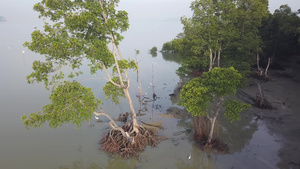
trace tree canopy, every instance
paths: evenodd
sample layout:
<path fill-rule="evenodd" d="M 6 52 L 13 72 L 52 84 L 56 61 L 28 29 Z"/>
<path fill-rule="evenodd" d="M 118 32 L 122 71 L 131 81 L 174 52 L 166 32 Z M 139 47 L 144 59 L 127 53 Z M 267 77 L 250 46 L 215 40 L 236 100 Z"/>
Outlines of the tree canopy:
<path fill-rule="evenodd" d="M 128 99 L 133 116 L 134 126 L 137 126 L 135 119 L 135 112 L 128 90 L 130 83 L 127 73 L 127 69 L 137 69 L 137 64 L 133 61 L 123 59 L 122 55 L 118 47 L 119 42 L 123 39 L 122 32 L 127 30 L 129 26 L 127 12 L 122 10 L 116 10 L 119 0 L 44 0 L 34 5 L 34 10 L 39 12 L 39 17 L 44 19 L 50 22 L 44 22 L 44 30 L 35 30 L 31 35 L 32 39 L 31 42 L 25 42 L 24 45 L 32 51 L 42 55 L 46 58 L 33 62 L 33 72 L 27 77 L 28 83 L 39 82 L 44 82 L 46 88 L 52 87 L 52 93 L 50 97 L 51 103 L 43 107 L 43 111 L 22 116 L 22 119 L 27 127 L 38 127 L 48 120 L 50 127 L 57 127 L 66 122 L 74 123 L 79 127 L 81 121 L 91 118 L 92 113 L 96 110 L 101 102 L 94 96 L 90 89 L 83 86 L 77 81 L 70 82 L 73 77 L 81 75 L 80 67 L 82 66 L 83 61 L 87 61 L 91 74 L 96 74 L 98 70 L 105 70 L 107 82 L 103 89 L 107 98 L 111 98 L 113 102 L 119 103 L 119 95 Z M 71 72 L 65 71 L 66 66 Z M 107 70 L 112 68 L 112 74 Z"/>
<path fill-rule="evenodd" d="M 172 52 L 179 52 L 182 56 L 186 58 L 183 65 L 183 69 L 187 70 L 198 69 L 210 70 L 214 67 L 219 66 L 224 66 L 228 67 L 232 66 L 236 67 L 239 71 L 244 70 L 242 71 L 248 70 L 251 62 L 251 57 L 261 50 L 261 40 L 258 34 L 262 19 L 266 17 L 268 13 L 268 0 L 226 0 L 222 1 L 202 0 L 196 0 L 192 2 L 191 7 L 193 14 L 192 18 L 182 17 L 182 23 L 184 27 L 183 35 L 174 39 L 174 40 L 163 46 L 163 51 L 167 46 L 171 46 L 165 49 L 171 49 Z M 194 62 L 188 60 L 195 60 L 195 59 L 199 60 L 197 64 Z"/>
<path fill-rule="evenodd" d="M 189 112 L 195 116 L 200 115 L 206 115 L 210 112 L 209 108 L 212 108 L 211 104 L 214 103 L 215 98 L 222 98 L 226 96 L 233 95 L 236 93 L 236 88 L 240 85 L 242 77 L 233 67 L 227 68 L 221 68 L 217 67 L 209 71 L 203 73 L 202 77 L 195 78 L 190 81 L 185 85 L 181 91 L 180 99 L 181 99 L 180 104 L 186 108 Z"/>
<path fill-rule="evenodd" d="M 260 35 L 263 41 L 262 60 L 266 62 L 267 58 L 273 58 L 275 64 L 282 60 L 286 60 L 290 58 L 290 56 L 296 53 L 299 47 L 300 29 L 300 22 L 299 11 L 293 12 L 288 5 L 281 5 L 278 10 L 277 8 L 273 14 L 269 14 L 267 18 L 264 19 L 260 28 Z"/>
<path fill-rule="evenodd" d="M 39 127 L 46 122 L 48 122 L 50 127 L 55 128 L 60 126 L 65 123 L 76 124 L 77 127 L 81 126 L 82 121 L 85 121 L 91 118 L 93 111 L 98 108 L 101 103 L 101 101 L 96 98 L 90 88 L 86 88 L 75 81 L 71 82 L 65 81 L 63 85 L 58 86 L 55 90 L 53 90 L 50 96 L 50 104 L 44 106 L 42 111 L 35 113 L 30 114 L 29 116 L 25 115 L 22 116 L 22 120 L 24 120 L 24 123 L 27 128 L 32 127 Z"/>
<path fill-rule="evenodd" d="M 180 105 L 184 106 L 191 114 L 197 117 L 204 116 L 208 118 L 211 126 L 209 133 L 207 136 L 207 140 L 206 145 L 209 146 L 212 142 L 213 134 L 215 123 L 219 113 L 223 112 L 222 107 L 225 107 L 224 115 L 231 120 L 231 122 L 237 119 L 240 119 L 240 112 L 250 107 L 250 105 L 229 98 L 225 98 L 236 93 L 236 88 L 240 85 L 242 77 L 240 73 L 232 67 L 226 68 L 215 67 L 211 70 L 203 73 L 202 77 L 195 78 L 184 85 L 181 91 L 180 98 L 181 100 Z M 195 129 L 196 132 L 200 129 Z M 197 134 L 197 132 L 194 133 Z"/>

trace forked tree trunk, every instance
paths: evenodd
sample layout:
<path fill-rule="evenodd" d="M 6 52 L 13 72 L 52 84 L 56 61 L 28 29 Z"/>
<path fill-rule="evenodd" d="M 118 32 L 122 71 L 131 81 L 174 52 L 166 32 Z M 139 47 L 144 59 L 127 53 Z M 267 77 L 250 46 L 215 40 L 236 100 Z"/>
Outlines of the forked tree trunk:
<path fill-rule="evenodd" d="M 130 81 L 129 77 L 127 74 L 127 70 L 124 70 L 125 78 L 126 83 L 127 81 L 127 85 L 124 85 L 124 81 L 121 70 L 120 69 L 117 58 L 116 50 L 118 51 L 120 59 L 122 60 L 123 59 L 121 53 L 117 44 L 115 44 L 115 39 L 113 34 L 111 33 L 110 32 L 111 41 L 113 48 L 112 52 L 115 62 L 117 70 L 118 75 L 119 77 L 120 85 L 116 85 L 117 87 L 121 87 L 122 88 L 126 98 L 128 101 L 131 112 L 132 128 L 131 133 L 134 133 L 138 134 L 139 132 L 138 128 L 139 126 L 136 119 L 136 114 L 132 101 L 129 91 Z M 107 15 L 104 11 L 103 9 L 103 5 L 101 0 L 98 0 L 99 3 L 103 11 L 102 12 L 102 16 L 106 23 L 108 22 L 107 19 Z M 108 77 L 110 77 L 109 74 L 108 75 Z M 105 72 L 107 73 L 109 72 Z"/>
<path fill-rule="evenodd" d="M 219 114 L 219 112 L 222 106 L 222 100 L 220 97 L 217 102 L 217 109 L 214 116 L 211 120 L 211 126 L 210 133 L 209 133 L 206 145 L 207 146 L 211 145 L 211 143 L 213 136 L 215 124 L 217 118 Z"/>

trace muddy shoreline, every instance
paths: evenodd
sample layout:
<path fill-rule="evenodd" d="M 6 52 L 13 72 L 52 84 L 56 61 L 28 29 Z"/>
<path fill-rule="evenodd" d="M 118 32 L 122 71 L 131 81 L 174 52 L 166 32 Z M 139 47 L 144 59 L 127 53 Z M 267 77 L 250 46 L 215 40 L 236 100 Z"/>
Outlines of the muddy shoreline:
<path fill-rule="evenodd" d="M 257 85 L 254 84 L 260 83 L 262 87 L 264 93 L 266 97 L 273 107 L 273 109 L 260 109 L 253 106 L 250 111 L 253 116 L 265 123 L 270 133 L 271 134 L 275 134 L 280 137 L 276 140 L 281 146 L 277 154 L 281 161 L 277 165 L 276 167 L 284 169 L 287 168 L 295 168 L 300 169 L 300 102 L 299 98 L 300 94 L 300 60 L 299 56 L 295 56 L 288 65 L 286 65 L 284 70 L 270 70 L 270 76 L 272 77 L 272 81 L 264 82 L 253 78 L 249 78 L 248 85 L 245 89 L 242 89 L 242 91 L 250 95 L 255 96 L 258 90 Z"/>

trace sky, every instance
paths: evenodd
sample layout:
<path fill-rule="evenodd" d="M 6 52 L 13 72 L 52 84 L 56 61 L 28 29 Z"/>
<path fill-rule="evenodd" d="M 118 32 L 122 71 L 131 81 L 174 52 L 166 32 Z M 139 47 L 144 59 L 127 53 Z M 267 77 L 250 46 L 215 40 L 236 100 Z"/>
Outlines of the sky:
<path fill-rule="evenodd" d="M 185 15 L 189 17 L 193 14 L 192 13 L 189 8 L 190 4 L 193 0 L 120 0 L 119 8 L 127 11 L 129 15 L 130 25 L 130 30 L 125 33 L 125 38 L 130 36 L 131 38 L 134 34 L 136 38 L 131 40 L 136 41 L 141 41 L 140 37 L 147 35 L 146 38 L 149 39 L 149 42 L 153 42 L 148 44 L 149 46 L 160 45 L 164 42 L 169 41 L 176 37 L 178 33 L 182 32 L 182 26 L 180 22 L 180 17 Z M 38 19 L 38 13 L 32 10 L 34 4 L 41 1 L 39 0 L 4 0 L 7 2 L 0 4 L 0 16 L 4 16 L 8 21 L 12 22 L 29 24 L 33 27 L 37 26 L 40 29 L 43 21 Z M 273 13 L 275 9 L 277 9 L 283 4 L 287 4 L 291 7 L 293 11 L 300 9 L 300 0 L 269 0 L 269 10 Z M 155 45 L 153 41 L 158 41 Z M 157 32 L 153 32 L 154 29 Z M 145 43 L 144 39 L 142 43 Z"/>
<path fill-rule="evenodd" d="M 129 14 L 132 19 L 141 19 L 150 18 L 153 20 L 162 19 L 169 20 L 173 20 L 177 19 L 178 20 L 180 16 L 187 15 L 191 14 L 189 7 L 192 0 L 121 0 L 120 4 L 120 8 L 125 9 Z M 0 16 L 4 16 L 8 19 L 10 18 L 21 21 L 24 20 L 24 17 L 29 18 L 34 21 L 36 21 L 36 12 L 31 11 L 34 4 L 41 0 L 6 0 L 6 2 L 0 5 Z M 300 0 L 269 0 L 269 9 L 272 14 L 276 8 L 277 10 L 281 4 L 287 4 L 291 7 L 293 11 L 300 9 Z"/>

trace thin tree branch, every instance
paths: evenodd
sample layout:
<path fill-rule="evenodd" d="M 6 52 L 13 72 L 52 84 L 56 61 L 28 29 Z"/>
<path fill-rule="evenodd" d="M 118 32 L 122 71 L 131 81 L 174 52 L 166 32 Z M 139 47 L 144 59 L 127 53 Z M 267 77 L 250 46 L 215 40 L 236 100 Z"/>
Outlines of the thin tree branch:
<path fill-rule="evenodd" d="M 104 63 L 101 62 L 101 64 L 106 73 L 108 77 L 108 79 L 106 79 L 114 85 L 120 88 L 122 88 L 122 86 L 121 85 L 116 83 L 112 80 L 110 75 Z"/>
<path fill-rule="evenodd" d="M 97 116 L 105 116 L 111 121 L 108 123 L 113 130 L 117 130 L 121 132 L 123 136 L 123 137 L 127 137 L 129 140 L 130 138 L 123 129 L 124 128 L 119 127 L 115 122 L 108 114 L 104 113 L 102 109 L 101 108 L 101 112 L 92 112 Z"/>

